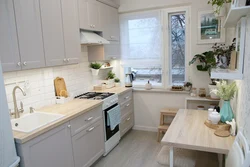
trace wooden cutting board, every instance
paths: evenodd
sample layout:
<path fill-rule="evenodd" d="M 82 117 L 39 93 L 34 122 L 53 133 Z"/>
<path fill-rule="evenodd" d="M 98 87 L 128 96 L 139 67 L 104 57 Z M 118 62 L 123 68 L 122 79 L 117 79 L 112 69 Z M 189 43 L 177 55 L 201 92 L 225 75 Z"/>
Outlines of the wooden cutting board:
<path fill-rule="evenodd" d="M 62 96 L 67 98 L 68 96 L 68 94 L 66 86 L 64 79 L 64 78 L 57 77 L 54 81 L 55 93 L 56 91 L 56 96 Z"/>

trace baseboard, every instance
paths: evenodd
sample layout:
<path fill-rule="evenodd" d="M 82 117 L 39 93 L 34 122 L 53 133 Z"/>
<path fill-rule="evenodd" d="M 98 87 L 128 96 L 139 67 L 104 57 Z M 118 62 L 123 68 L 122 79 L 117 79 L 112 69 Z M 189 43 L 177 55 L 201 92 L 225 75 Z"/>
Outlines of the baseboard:
<path fill-rule="evenodd" d="M 135 130 L 148 131 L 152 132 L 156 132 L 159 130 L 155 127 L 142 126 L 136 125 L 132 128 Z"/>

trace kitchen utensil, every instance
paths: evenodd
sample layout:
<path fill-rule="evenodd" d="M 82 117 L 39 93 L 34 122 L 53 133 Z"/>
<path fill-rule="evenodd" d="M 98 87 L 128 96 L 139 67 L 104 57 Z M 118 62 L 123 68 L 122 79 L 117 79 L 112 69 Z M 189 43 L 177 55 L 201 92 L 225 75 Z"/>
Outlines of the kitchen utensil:
<path fill-rule="evenodd" d="M 61 96 L 61 94 L 65 97 L 67 98 L 68 97 L 68 93 L 66 93 L 67 91 L 66 85 L 64 79 L 64 78 L 57 77 L 54 81 L 54 84 L 56 96 Z"/>
<path fill-rule="evenodd" d="M 131 68 L 128 68 L 126 72 L 125 79 L 125 87 L 132 87 L 133 86 L 132 83 L 134 79 L 135 78 L 133 73 L 132 72 Z"/>

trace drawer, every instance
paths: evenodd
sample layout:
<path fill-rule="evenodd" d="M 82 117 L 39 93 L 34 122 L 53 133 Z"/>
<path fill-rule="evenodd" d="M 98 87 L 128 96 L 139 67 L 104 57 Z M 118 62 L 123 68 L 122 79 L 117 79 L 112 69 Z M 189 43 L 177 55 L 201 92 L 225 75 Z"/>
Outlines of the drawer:
<path fill-rule="evenodd" d="M 102 118 L 102 106 L 98 106 L 100 107 L 97 107 L 85 113 L 74 119 L 70 121 L 71 129 L 71 135 L 73 136 L 80 132 L 86 128 L 93 123 Z"/>
<path fill-rule="evenodd" d="M 128 113 L 133 111 L 133 107 L 134 108 L 132 99 L 128 101 L 123 103 L 120 107 L 121 109 L 121 117 L 122 117 Z"/>
<path fill-rule="evenodd" d="M 133 127 L 134 123 L 134 112 L 131 112 L 129 113 L 123 117 L 120 125 L 120 129 L 121 137 L 128 131 Z"/>
<path fill-rule="evenodd" d="M 128 92 L 121 95 L 119 95 L 119 102 L 120 106 L 125 102 L 129 100 L 133 99 L 133 95 L 132 90 Z"/>

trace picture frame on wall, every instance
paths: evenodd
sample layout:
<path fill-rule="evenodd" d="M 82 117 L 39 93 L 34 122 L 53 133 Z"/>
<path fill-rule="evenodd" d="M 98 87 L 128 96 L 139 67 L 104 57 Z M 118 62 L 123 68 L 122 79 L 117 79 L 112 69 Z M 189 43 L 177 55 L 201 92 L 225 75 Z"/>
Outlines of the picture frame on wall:
<path fill-rule="evenodd" d="M 223 23 L 224 23 L 225 17 L 222 17 L 216 18 L 213 12 L 213 10 L 209 10 L 207 11 L 199 11 L 198 14 L 198 44 L 205 44 L 220 43 L 224 43 L 225 41 L 225 28 L 222 27 Z"/>

